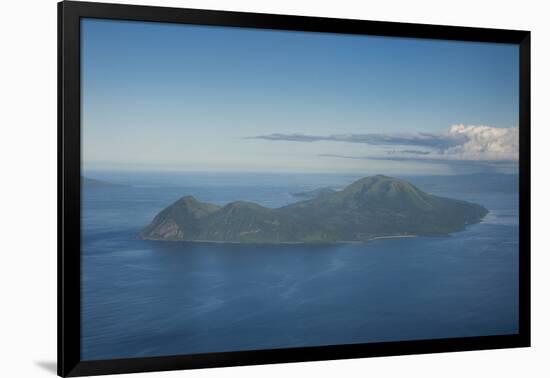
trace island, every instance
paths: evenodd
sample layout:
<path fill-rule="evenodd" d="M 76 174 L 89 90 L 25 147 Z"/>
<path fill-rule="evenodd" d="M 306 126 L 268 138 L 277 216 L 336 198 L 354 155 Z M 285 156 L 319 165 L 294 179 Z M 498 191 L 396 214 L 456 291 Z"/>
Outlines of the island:
<path fill-rule="evenodd" d="M 364 242 L 378 238 L 424 236 L 440 236 L 463 230 L 467 225 L 480 222 L 489 211 L 478 204 L 428 194 L 406 181 L 381 175 L 359 179 L 343 189 L 274 209 L 269 208 L 250 202 L 238 201 L 222 206 L 201 202 L 191 196 L 185 196 L 158 213 L 150 224 L 140 232 L 139 238 L 149 240 L 248 243 L 309 243 Z"/>
<path fill-rule="evenodd" d="M 81 183 L 82 187 L 87 188 L 98 188 L 109 187 L 122 186 L 122 185 L 109 182 L 81 176 Z"/>
<path fill-rule="evenodd" d="M 335 189 L 328 187 L 324 187 L 322 188 L 318 188 L 310 191 L 298 192 L 292 192 L 290 193 L 293 197 L 304 198 L 312 199 L 317 197 L 335 193 L 336 191 Z"/>

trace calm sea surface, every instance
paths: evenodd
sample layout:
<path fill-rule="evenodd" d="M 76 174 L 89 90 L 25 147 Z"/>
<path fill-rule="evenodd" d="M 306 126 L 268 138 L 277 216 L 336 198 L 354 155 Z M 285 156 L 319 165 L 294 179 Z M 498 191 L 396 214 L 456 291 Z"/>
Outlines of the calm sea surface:
<path fill-rule="evenodd" d="M 298 200 L 289 194 L 327 186 L 341 188 L 359 177 L 342 175 L 236 174 L 197 173 L 161 174 L 88 172 L 86 176 L 126 185 L 83 189 L 82 209 L 82 359 L 87 360 L 371 342 L 505 334 L 516 333 L 518 320 L 518 206 L 516 177 L 501 175 L 405 178 L 427 192 L 472 201 L 483 205 L 491 211 L 483 222 L 448 237 L 375 240 L 365 244 L 294 245 L 249 245 L 147 241 L 137 240 L 136 235 L 160 210 L 184 195 L 193 195 L 199 200 L 223 205 L 234 200 L 252 201 L 270 207 L 278 207 Z"/>

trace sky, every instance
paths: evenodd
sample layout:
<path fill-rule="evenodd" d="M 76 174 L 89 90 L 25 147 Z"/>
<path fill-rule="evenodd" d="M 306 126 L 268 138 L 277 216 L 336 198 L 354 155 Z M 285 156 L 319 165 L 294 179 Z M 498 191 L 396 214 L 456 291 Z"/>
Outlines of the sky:
<path fill-rule="evenodd" d="M 396 174 L 446 174 L 460 172 L 495 171 L 516 171 L 518 154 L 519 58 L 517 45 L 352 35 L 126 21 L 83 19 L 81 23 L 81 85 L 82 163 L 84 170 L 137 170 L 373 173 Z"/>

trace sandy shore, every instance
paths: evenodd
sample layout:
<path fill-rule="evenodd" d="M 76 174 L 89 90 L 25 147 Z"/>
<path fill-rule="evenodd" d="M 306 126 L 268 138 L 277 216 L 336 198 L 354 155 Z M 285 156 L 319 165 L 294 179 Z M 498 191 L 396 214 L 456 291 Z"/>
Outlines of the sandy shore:
<path fill-rule="evenodd" d="M 388 239 L 405 238 L 413 238 L 418 236 L 416 235 L 397 235 L 393 236 L 385 236 L 375 237 L 368 240 Z"/>

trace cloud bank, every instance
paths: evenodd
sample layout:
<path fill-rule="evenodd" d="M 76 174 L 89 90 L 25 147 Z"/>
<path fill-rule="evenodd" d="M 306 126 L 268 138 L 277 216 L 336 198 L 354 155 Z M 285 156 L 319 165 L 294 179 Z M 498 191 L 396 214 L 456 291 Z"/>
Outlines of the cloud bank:
<path fill-rule="evenodd" d="M 411 161 L 452 164 L 483 164 L 497 166 L 508 166 L 517 164 L 519 156 L 519 128 L 501 128 L 479 125 L 460 125 L 452 125 L 446 133 L 439 134 L 427 133 L 393 134 L 335 134 L 327 136 L 296 134 L 273 134 L 256 136 L 247 139 L 258 139 L 274 141 L 310 142 L 325 141 L 356 143 L 393 148 L 380 155 L 353 156 L 329 154 L 323 154 L 319 156 L 338 158 L 401 161 Z M 416 147 L 422 149 L 413 149 L 409 147 Z"/>
<path fill-rule="evenodd" d="M 262 135 L 248 138 L 246 139 L 259 139 L 275 141 L 311 142 L 322 141 L 332 141 L 339 142 L 358 143 L 383 146 L 393 146 L 397 145 L 404 146 L 417 146 L 442 149 L 460 145 L 466 141 L 465 136 L 460 134 L 452 135 L 424 133 L 398 134 L 337 134 L 326 136 L 309 135 L 299 134 L 279 134 Z"/>

